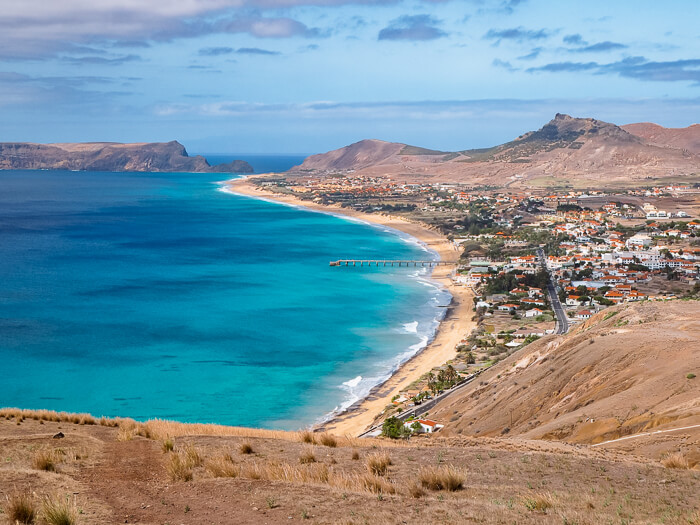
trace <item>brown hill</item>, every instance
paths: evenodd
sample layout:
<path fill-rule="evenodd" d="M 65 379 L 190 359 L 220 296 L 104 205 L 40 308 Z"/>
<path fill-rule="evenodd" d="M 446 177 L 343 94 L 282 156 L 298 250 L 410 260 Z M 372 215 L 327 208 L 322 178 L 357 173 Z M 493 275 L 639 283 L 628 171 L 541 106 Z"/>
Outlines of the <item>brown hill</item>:
<path fill-rule="evenodd" d="M 491 148 L 458 151 L 449 153 L 378 141 L 362 141 L 348 147 L 311 157 L 300 166 L 291 170 L 291 174 L 312 171 L 319 173 L 351 171 L 370 176 L 384 176 L 407 182 L 456 182 L 504 186 L 606 186 L 639 184 L 642 179 L 648 184 L 656 178 L 694 176 L 700 173 L 700 156 L 689 151 L 651 144 L 615 125 L 594 119 L 575 118 L 557 113 L 554 119 L 537 131 L 527 133 L 510 142 Z"/>
<path fill-rule="evenodd" d="M 132 144 L 110 143 L 68 143 L 62 144 L 0 143 L 0 169 L 42 169 L 65 170 L 164 172 L 208 172 L 253 173 L 252 167 L 244 161 L 235 161 L 231 163 L 212 167 L 203 156 L 189 157 L 184 147 L 176 141 L 165 143 L 136 143 Z"/>
<path fill-rule="evenodd" d="M 694 124 L 685 128 L 666 128 L 653 123 L 636 123 L 622 126 L 624 130 L 643 139 L 648 143 L 653 145 L 683 150 L 696 154 L 700 154 L 700 124 Z"/>
<path fill-rule="evenodd" d="M 660 303 L 644 303 L 604 310 L 564 337 L 550 336 L 534 342 L 482 375 L 479 382 L 439 404 L 431 413 L 431 417 L 447 421 L 447 435 L 498 436 L 567 441 L 574 443 L 596 443 L 652 429 L 673 428 L 700 424 L 700 381 L 686 377 L 700 370 L 700 301 L 675 301 Z"/>
<path fill-rule="evenodd" d="M 302 165 L 292 168 L 300 171 L 315 170 L 358 170 L 372 166 L 380 165 L 389 159 L 393 159 L 406 146 L 402 144 L 369 139 L 367 139 L 336 150 L 321 154 L 313 155 L 305 159 Z"/>
<path fill-rule="evenodd" d="M 699 523 L 698 476 L 692 461 L 677 469 L 678 462 L 637 459 L 621 453 L 564 444 L 507 439 L 427 437 L 400 443 L 379 439 L 350 439 L 299 433 L 288 433 L 153 421 L 143 424 L 128 420 L 95 420 L 86 416 L 2 409 L 0 413 L 0 522 L 13 524 L 18 509 L 29 508 L 41 515 L 49 497 L 55 507 L 73 514 L 73 520 L 26 520 L 22 522 L 98 525 L 123 523 L 208 525 L 301 523 L 357 525 L 364 524 L 545 524 L 658 523 L 686 525 Z"/>

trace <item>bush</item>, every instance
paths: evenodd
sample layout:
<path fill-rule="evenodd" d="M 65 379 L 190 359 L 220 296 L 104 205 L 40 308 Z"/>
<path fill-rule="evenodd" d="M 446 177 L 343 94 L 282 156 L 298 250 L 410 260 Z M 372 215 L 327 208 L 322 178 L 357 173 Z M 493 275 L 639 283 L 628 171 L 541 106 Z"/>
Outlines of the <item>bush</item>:
<path fill-rule="evenodd" d="M 689 469 L 690 466 L 688 461 L 683 454 L 679 453 L 674 453 L 666 456 L 662 461 L 663 466 L 667 468 L 680 469 Z"/>
<path fill-rule="evenodd" d="M 333 435 L 326 433 L 324 433 L 320 435 L 319 439 L 321 444 L 328 447 L 335 448 L 337 445 L 337 439 Z"/>
<path fill-rule="evenodd" d="M 300 455 L 299 460 L 300 464 L 307 464 L 314 463 L 317 461 L 313 451 L 314 450 L 308 449 Z"/>
<path fill-rule="evenodd" d="M 378 476 L 382 476 L 386 474 L 388 470 L 388 468 L 392 463 L 390 456 L 385 452 L 380 452 L 369 455 L 367 459 L 367 467 L 369 472 L 373 475 Z"/>
<path fill-rule="evenodd" d="M 38 470 L 56 472 L 56 456 L 53 450 L 41 449 L 34 453 L 32 460 L 32 467 Z"/>
<path fill-rule="evenodd" d="M 462 488 L 465 477 L 461 472 L 451 465 L 446 465 L 439 467 L 426 467 L 421 470 L 419 475 L 422 486 L 430 490 L 441 490 L 456 491 Z"/>
<path fill-rule="evenodd" d="M 697 376 L 693 373 L 688 373 L 686 377 L 688 379 L 692 379 L 696 377 Z"/>
<path fill-rule="evenodd" d="M 9 520 L 13 524 L 18 523 L 22 525 L 29 525 L 34 523 L 36 518 L 36 512 L 30 495 L 27 491 L 20 493 L 16 493 L 6 496 L 7 502 L 3 509 Z"/>
<path fill-rule="evenodd" d="M 315 444 L 315 437 L 313 433 L 308 430 L 304 430 L 299 432 L 299 438 L 301 442 L 311 444 Z"/>
<path fill-rule="evenodd" d="M 65 499 L 58 496 L 49 496 L 44 499 L 42 512 L 44 520 L 50 525 L 75 525 L 77 522 L 77 510 L 74 501 L 67 497 Z"/>
<path fill-rule="evenodd" d="M 253 453 L 253 449 L 251 445 L 247 442 L 245 442 L 240 444 L 239 448 L 239 452 L 242 454 L 246 455 L 251 454 Z"/>

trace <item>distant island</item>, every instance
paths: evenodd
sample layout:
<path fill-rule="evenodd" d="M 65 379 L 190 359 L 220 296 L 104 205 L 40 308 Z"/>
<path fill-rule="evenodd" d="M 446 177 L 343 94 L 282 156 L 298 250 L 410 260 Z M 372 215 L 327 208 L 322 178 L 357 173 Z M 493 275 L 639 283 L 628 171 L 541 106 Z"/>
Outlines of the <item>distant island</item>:
<path fill-rule="evenodd" d="M 201 155 L 190 157 L 183 145 L 176 141 L 164 143 L 133 143 L 129 144 L 108 142 L 39 144 L 35 143 L 0 143 L 0 170 L 23 170 L 38 169 L 92 171 L 162 172 L 229 173 L 253 173 L 254 169 L 250 164 L 242 160 L 213 166 Z"/>

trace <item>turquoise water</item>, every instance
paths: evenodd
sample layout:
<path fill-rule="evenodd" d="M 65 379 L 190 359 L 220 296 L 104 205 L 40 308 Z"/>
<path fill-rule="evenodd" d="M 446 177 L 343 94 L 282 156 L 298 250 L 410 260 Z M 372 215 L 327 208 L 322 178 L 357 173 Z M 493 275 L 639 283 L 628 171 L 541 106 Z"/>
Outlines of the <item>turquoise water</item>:
<path fill-rule="evenodd" d="M 221 192 L 217 174 L 141 174 L 37 171 L 0 171 L 0 361 L 3 369 L 0 391 L 0 405 L 87 412 L 97 415 L 151 418 L 294 429 L 313 423 L 362 396 L 431 337 L 449 294 L 436 288 L 419 269 L 357 269 L 328 267 L 329 260 L 347 257 L 427 258 L 432 256 L 412 240 L 378 227 Z"/>

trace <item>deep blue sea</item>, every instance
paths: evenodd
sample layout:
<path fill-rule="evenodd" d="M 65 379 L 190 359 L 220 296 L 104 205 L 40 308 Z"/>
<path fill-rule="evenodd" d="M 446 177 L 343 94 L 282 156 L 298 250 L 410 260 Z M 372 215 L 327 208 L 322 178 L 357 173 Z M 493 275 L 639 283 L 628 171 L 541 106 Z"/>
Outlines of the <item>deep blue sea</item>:
<path fill-rule="evenodd" d="M 309 426 L 363 396 L 431 337 L 450 295 L 429 281 L 424 269 L 329 268 L 329 261 L 340 258 L 427 258 L 433 255 L 405 235 L 355 221 L 221 192 L 221 174 L 177 174 L 35 171 L 0 171 L 0 400 L 0 406 L 53 409 L 141 419 L 158 418 L 287 429 Z M 257 172 L 286 169 L 302 160 L 294 157 L 250 157 Z"/>

